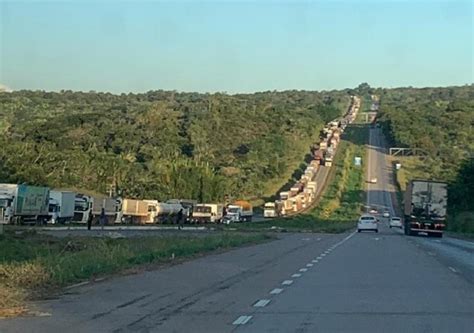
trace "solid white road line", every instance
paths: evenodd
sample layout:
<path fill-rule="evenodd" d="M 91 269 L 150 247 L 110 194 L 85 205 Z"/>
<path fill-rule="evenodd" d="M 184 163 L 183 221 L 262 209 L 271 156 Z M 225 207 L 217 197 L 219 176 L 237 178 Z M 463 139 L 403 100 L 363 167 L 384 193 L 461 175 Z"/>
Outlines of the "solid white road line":
<path fill-rule="evenodd" d="M 284 280 L 282 283 L 282 285 L 291 285 L 293 282 L 293 280 Z"/>
<path fill-rule="evenodd" d="M 270 300 L 268 299 L 264 299 L 260 300 L 253 305 L 255 307 L 264 307 L 270 303 Z"/>
<path fill-rule="evenodd" d="M 233 325 L 243 325 L 247 323 L 252 317 L 253 316 L 240 316 L 240 317 L 236 319 L 233 323 Z"/>
<path fill-rule="evenodd" d="M 457 273 L 457 270 L 454 268 L 450 266 L 449 265 L 449 269 L 454 273 Z"/>
<path fill-rule="evenodd" d="M 272 294 L 279 294 L 284 290 L 280 288 L 276 288 L 274 289 L 269 293 Z"/>

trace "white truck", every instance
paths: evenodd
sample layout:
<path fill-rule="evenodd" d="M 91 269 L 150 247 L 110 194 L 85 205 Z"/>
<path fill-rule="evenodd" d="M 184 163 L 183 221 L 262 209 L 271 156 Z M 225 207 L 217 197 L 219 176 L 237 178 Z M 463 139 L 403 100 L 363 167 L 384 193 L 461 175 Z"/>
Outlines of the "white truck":
<path fill-rule="evenodd" d="M 184 207 L 182 204 L 178 203 L 159 202 L 156 200 L 144 200 L 148 205 L 148 215 L 145 223 L 167 223 L 165 222 L 173 223 L 176 217 L 180 210 L 182 210 L 184 219 L 188 214 L 189 209 Z"/>
<path fill-rule="evenodd" d="M 192 215 L 191 223 L 220 223 L 223 219 L 223 215 L 224 205 L 220 204 L 198 204 L 194 207 Z"/>
<path fill-rule="evenodd" d="M 227 224 L 238 222 L 251 222 L 253 215 L 253 208 L 249 201 L 239 200 L 232 204 L 227 206 L 227 213 L 223 221 Z"/>
<path fill-rule="evenodd" d="M 86 195 L 80 194 L 76 194 L 75 198 L 74 213 L 73 222 L 78 223 L 87 223 L 92 213 L 92 209 L 93 201 L 92 197 Z"/>
<path fill-rule="evenodd" d="M 67 191 L 51 190 L 49 197 L 49 222 L 53 224 L 71 222 L 73 219 L 75 211 L 75 202 L 76 194 L 73 192 Z"/>
<path fill-rule="evenodd" d="M 276 202 L 266 202 L 264 205 L 264 217 L 267 218 L 271 218 L 278 217 L 280 214 L 280 210 L 281 204 L 280 204 Z"/>
<path fill-rule="evenodd" d="M 25 184 L 0 184 L 0 223 L 4 224 L 15 223 L 19 224 L 24 223 L 46 223 L 49 218 L 48 212 L 49 196 L 49 188 L 45 187 L 24 185 Z"/>

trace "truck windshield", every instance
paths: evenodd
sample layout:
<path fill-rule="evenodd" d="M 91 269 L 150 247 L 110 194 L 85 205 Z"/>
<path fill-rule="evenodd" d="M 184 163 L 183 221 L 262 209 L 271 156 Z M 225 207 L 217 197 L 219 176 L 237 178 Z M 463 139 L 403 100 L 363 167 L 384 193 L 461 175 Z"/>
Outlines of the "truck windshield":
<path fill-rule="evenodd" d="M 54 204 L 50 204 L 49 207 L 48 211 L 51 213 L 56 212 L 60 211 L 59 210 L 58 208 L 60 207 Z"/>
<path fill-rule="evenodd" d="M 239 212 L 239 209 L 237 208 L 229 208 L 228 210 L 228 214 L 229 213 L 235 214 Z"/>
<path fill-rule="evenodd" d="M 88 203 L 84 201 L 76 201 L 75 204 L 75 211 L 86 211 L 88 208 Z"/>
<path fill-rule="evenodd" d="M 5 208 L 9 206 L 10 200 L 6 199 L 0 199 L 0 206 L 1 208 Z"/>

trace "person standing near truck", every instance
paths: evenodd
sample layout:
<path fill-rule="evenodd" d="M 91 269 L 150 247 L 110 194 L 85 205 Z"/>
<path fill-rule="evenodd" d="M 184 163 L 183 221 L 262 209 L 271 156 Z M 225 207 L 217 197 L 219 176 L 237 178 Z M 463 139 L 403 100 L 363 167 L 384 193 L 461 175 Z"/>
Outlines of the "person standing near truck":
<path fill-rule="evenodd" d="M 183 209 L 180 209 L 177 215 L 178 228 L 179 230 L 182 229 L 183 217 Z"/>
<path fill-rule="evenodd" d="M 105 210 L 103 207 L 101 210 L 100 219 L 99 219 L 101 226 L 102 229 L 104 229 L 104 225 L 106 224 L 107 220 L 106 213 L 105 215 Z"/>
<path fill-rule="evenodd" d="M 90 230 L 91 230 L 91 228 L 93 217 L 92 213 L 90 214 L 89 215 L 87 222 L 87 229 Z"/>

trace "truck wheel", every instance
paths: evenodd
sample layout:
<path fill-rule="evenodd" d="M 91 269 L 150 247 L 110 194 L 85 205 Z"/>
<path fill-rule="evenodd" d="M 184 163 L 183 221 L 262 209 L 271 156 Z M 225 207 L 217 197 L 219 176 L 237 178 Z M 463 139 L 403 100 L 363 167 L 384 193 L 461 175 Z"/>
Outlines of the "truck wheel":
<path fill-rule="evenodd" d="M 356 231 L 359 233 L 362 231 L 359 229 Z"/>

